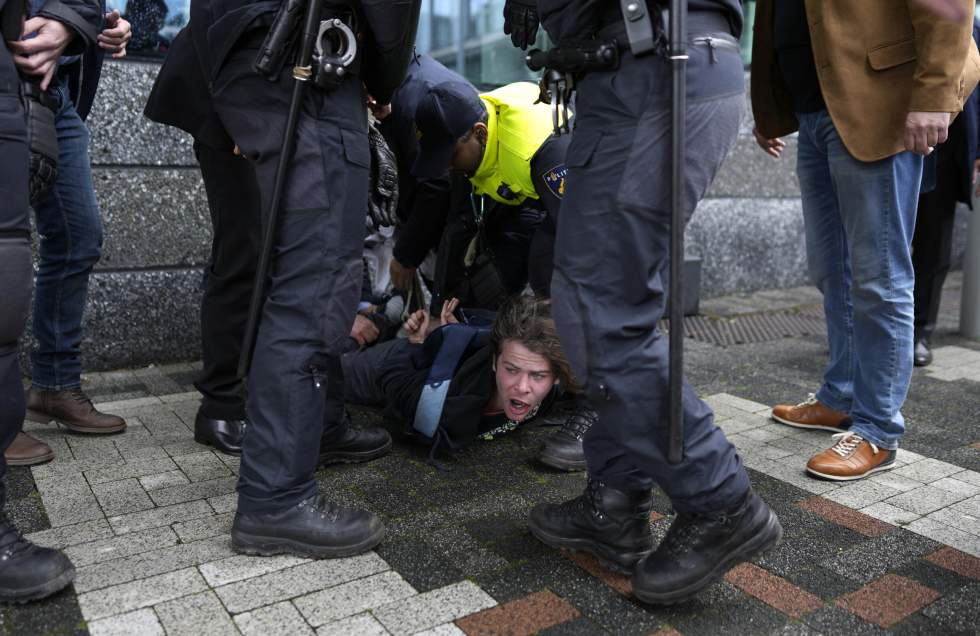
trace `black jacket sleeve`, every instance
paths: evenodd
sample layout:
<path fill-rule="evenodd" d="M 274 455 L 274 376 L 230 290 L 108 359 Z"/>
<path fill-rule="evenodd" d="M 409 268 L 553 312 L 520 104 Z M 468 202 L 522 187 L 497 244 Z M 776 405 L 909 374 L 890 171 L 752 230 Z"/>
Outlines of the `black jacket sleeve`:
<path fill-rule="evenodd" d="M 392 254 L 403 266 L 415 268 L 419 266 L 429 252 L 437 247 L 445 227 L 451 200 L 450 178 L 446 177 L 419 182 L 414 193 L 414 204 L 406 221 L 401 227 L 398 239 Z"/>
<path fill-rule="evenodd" d="M 65 51 L 65 55 L 75 55 L 84 53 L 88 48 L 95 45 L 103 24 L 103 10 L 102 3 L 98 0 L 46 0 L 36 15 L 56 20 L 71 28 L 78 35 L 68 46 Z"/>
<path fill-rule="evenodd" d="M 590 39 L 598 27 L 602 13 L 609 5 L 613 4 L 613 0 L 538 0 L 538 8 L 541 21 L 552 40 L 560 46 Z"/>

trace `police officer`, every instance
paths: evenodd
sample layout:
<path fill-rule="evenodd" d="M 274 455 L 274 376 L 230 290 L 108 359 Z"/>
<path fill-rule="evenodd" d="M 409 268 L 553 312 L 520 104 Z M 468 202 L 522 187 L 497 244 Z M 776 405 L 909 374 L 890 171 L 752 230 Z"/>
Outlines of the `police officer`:
<path fill-rule="evenodd" d="M 5 450 L 20 430 L 26 410 L 18 356 L 18 340 L 24 329 L 31 296 L 32 273 L 28 203 L 29 156 L 24 115 L 19 94 L 20 82 L 5 41 L 19 39 L 24 19 L 24 3 L 13 0 L 0 0 L 0 34 L 5 42 L 0 42 L 0 154 L 4 158 L 0 165 L 0 255 L 0 285 L 5 299 L 0 309 L 0 450 Z M 61 590 L 74 580 L 75 570 L 68 558 L 57 550 L 39 547 L 26 540 L 2 509 L 5 502 L 6 491 L 2 477 L 6 470 L 6 462 L 0 455 L 0 602 L 23 602 L 42 598 Z M 62 0 L 64 10 L 84 12 L 98 11 L 98 5 L 72 0 Z"/>
<path fill-rule="evenodd" d="M 619 62 L 579 74 L 575 132 L 566 159 L 568 174 L 557 239 L 553 293 L 556 319 L 563 345 L 600 418 L 584 439 L 590 480 L 582 496 L 559 505 L 543 504 L 531 510 L 530 529 L 537 538 L 552 546 L 588 550 L 613 567 L 631 574 L 636 597 L 649 603 L 674 603 L 691 597 L 732 566 L 777 543 L 782 527 L 768 506 L 751 490 L 747 474 L 734 448 L 714 424 L 712 411 L 686 384 L 683 390 L 684 441 L 682 462 L 673 465 L 667 461 L 668 346 L 656 326 L 663 314 L 669 273 L 671 64 L 664 53 L 633 56 L 619 3 L 582 0 L 539 0 L 536 7 L 510 1 L 506 14 L 516 43 L 526 45 L 514 30 L 519 15 L 522 33 L 535 11 L 557 47 L 572 56 L 611 42 L 618 50 Z M 737 42 L 743 23 L 737 0 L 689 0 L 687 87 L 688 146 L 698 151 L 686 153 L 685 219 L 692 214 L 737 135 L 744 99 L 743 72 Z M 647 519 L 652 505 L 650 491 L 656 484 L 669 496 L 678 514 L 661 544 L 655 550 Z M 659 23 L 660 2 L 644 6 L 625 2 L 623 8 L 653 16 L 652 25 Z"/>
<path fill-rule="evenodd" d="M 232 545 L 241 552 L 266 555 L 285 552 L 317 557 L 340 557 L 374 548 L 385 533 L 380 519 L 370 511 L 341 508 L 317 493 L 314 470 L 325 449 L 333 450 L 338 439 L 323 439 L 322 433 L 343 419 L 343 386 L 338 357 L 350 332 L 360 292 L 370 156 L 368 148 L 365 88 L 383 104 L 400 82 L 411 54 L 419 4 L 381 0 L 323 4 L 321 20 L 331 20 L 322 41 L 326 56 L 345 71 L 320 77 L 304 92 L 274 246 L 272 268 L 247 385 L 249 423 L 242 442 L 238 508 L 232 530 Z M 178 45 L 193 48 L 203 77 L 209 82 L 210 102 L 218 122 L 254 171 L 264 211 L 270 207 L 293 84 L 291 69 L 272 69 L 273 82 L 251 68 L 280 3 L 243 0 L 194 0 L 191 5 L 191 36 Z M 364 432 L 362 442 L 374 452 L 387 451 L 391 442 L 385 431 L 374 429 Z M 340 60 L 342 51 L 333 47 L 339 39 L 345 52 L 358 51 L 353 59 Z"/>

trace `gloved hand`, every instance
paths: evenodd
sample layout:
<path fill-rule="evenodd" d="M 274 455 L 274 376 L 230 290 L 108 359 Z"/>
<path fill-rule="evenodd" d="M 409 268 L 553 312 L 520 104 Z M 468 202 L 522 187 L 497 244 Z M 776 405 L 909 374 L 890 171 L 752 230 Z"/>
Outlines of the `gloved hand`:
<path fill-rule="evenodd" d="M 393 152 L 388 146 L 379 130 L 372 124 L 369 128 L 369 140 L 372 157 L 371 178 L 368 207 L 370 219 L 375 229 L 385 226 L 394 226 L 396 221 L 396 211 L 398 199 L 398 173 L 396 159 Z"/>
<path fill-rule="evenodd" d="M 503 29 L 505 34 L 510 35 L 514 46 L 524 50 L 535 42 L 539 25 L 539 19 L 536 0 L 506 0 L 503 11 L 504 23 Z"/>

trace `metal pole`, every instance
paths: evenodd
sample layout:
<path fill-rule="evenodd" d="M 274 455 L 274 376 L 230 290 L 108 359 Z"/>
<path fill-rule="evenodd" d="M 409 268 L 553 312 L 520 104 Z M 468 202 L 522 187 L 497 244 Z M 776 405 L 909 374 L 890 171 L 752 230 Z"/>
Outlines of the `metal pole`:
<path fill-rule="evenodd" d="M 250 366 L 266 291 L 272 252 L 276 238 L 281 201 L 295 145 L 295 133 L 306 86 L 311 76 L 311 59 L 321 17 L 322 0 L 309 0 L 303 26 L 303 36 L 298 57 L 293 72 L 294 84 L 280 154 L 278 160 L 271 204 L 265 219 L 263 242 L 257 267 L 237 372 L 238 376 L 243 379 L 247 377 Z"/>
<path fill-rule="evenodd" d="M 973 205 L 974 209 L 969 216 L 966 249 L 963 266 L 963 277 L 961 297 L 960 332 L 965 338 L 980 339 L 980 206 L 980 197 L 974 197 Z"/>
<path fill-rule="evenodd" d="M 686 125 L 686 42 L 687 38 L 686 29 L 687 0 L 670 0 L 669 21 L 670 55 L 673 73 L 672 82 L 672 169 L 671 202 L 670 279 L 669 290 L 670 312 L 669 349 L 669 444 L 668 461 L 674 464 L 679 463 L 683 456 L 683 443 L 684 431 L 682 390 L 683 382 L 683 340 L 684 336 L 683 309 L 684 213 Z"/>

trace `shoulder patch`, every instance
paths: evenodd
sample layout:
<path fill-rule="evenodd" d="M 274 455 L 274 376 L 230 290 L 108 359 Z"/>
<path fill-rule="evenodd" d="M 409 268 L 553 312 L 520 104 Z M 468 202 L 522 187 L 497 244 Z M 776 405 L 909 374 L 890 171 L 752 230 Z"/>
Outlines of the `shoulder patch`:
<path fill-rule="evenodd" d="M 545 184 L 548 188 L 557 198 L 562 199 L 565 191 L 565 185 L 567 170 L 565 164 L 559 164 L 542 174 L 542 178 Z"/>

